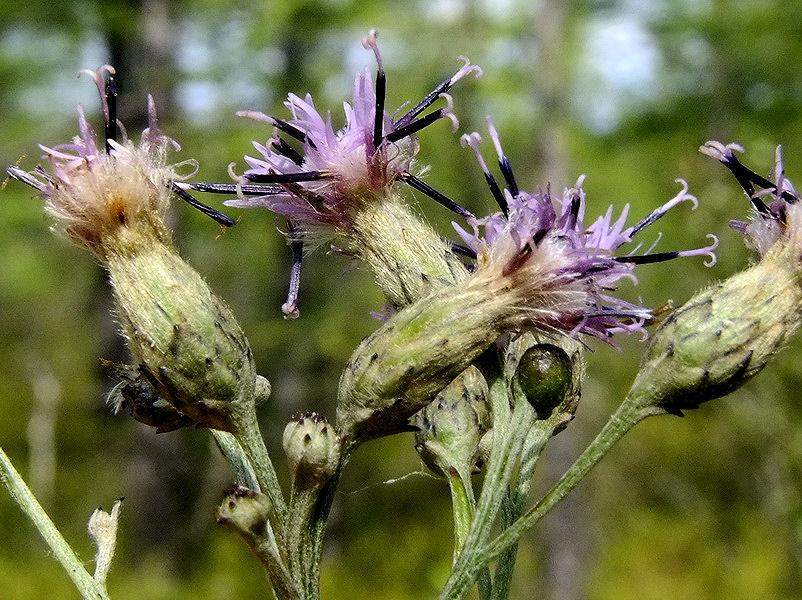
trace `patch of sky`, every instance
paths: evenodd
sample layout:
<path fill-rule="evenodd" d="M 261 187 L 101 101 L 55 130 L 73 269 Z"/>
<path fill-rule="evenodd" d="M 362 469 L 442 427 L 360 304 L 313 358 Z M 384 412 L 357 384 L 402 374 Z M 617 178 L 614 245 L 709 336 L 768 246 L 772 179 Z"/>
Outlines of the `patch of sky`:
<path fill-rule="evenodd" d="M 108 61 L 108 50 L 100 36 L 90 33 L 77 46 L 73 37 L 67 34 L 21 26 L 6 30 L 0 45 L 0 52 L 9 63 L 23 65 L 36 56 L 36 67 L 45 76 L 29 80 L 19 79 L 13 84 L 17 87 L 10 96 L 15 99 L 16 110 L 34 117 L 46 117 L 52 122 L 62 119 L 66 122 L 75 118 L 77 105 L 82 104 L 90 115 L 98 103 L 96 88 L 87 77 L 84 85 L 76 85 L 79 71 L 86 68 L 96 68 Z"/>
<path fill-rule="evenodd" d="M 602 16 L 589 20 L 583 29 L 581 37 L 584 41 L 583 50 L 579 58 L 578 74 L 573 85 L 572 95 L 574 106 L 587 126 L 599 133 L 609 133 L 615 129 L 626 111 L 655 99 L 661 92 L 659 73 L 663 62 L 657 44 L 641 19 L 638 15 L 617 13 Z"/>
<path fill-rule="evenodd" d="M 200 17 L 183 19 L 178 25 L 177 64 L 184 74 L 183 81 L 176 87 L 176 103 L 190 120 L 201 122 L 213 116 L 236 109 L 265 109 L 272 96 L 268 78 L 285 70 L 287 59 L 279 48 L 270 46 L 254 48 L 249 44 L 247 25 L 236 19 L 214 24 L 215 35 L 209 35 L 212 24 Z"/>

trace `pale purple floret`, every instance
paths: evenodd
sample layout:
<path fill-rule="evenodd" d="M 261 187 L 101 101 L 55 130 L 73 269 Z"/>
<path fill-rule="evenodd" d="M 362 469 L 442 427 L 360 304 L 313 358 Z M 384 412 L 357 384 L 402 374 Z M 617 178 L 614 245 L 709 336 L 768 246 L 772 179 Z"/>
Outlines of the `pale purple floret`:
<path fill-rule="evenodd" d="M 237 184 L 198 183 L 186 184 L 189 189 L 214 193 L 237 194 L 238 199 L 225 201 L 225 205 L 245 208 L 262 207 L 287 218 L 287 236 L 293 248 L 293 267 L 288 299 L 281 309 L 289 319 L 297 316 L 298 285 L 303 246 L 314 246 L 328 241 L 337 234 L 348 236 L 352 217 L 368 202 L 381 202 L 382 198 L 397 181 L 403 182 L 466 218 L 472 214 L 413 174 L 413 162 L 419 148 L 415 133 L 441 119 L 450 119 L 455 132 L 458 125 L 448 92 L 456 83 L 470 74 L 481 76 L 481 69 L 462 56 L 463 66 L 398 119 L 394 119 L 385 109 L 386 78 L 375 30 L 371 30 L 362 45 L 373 52 L 378 68 L 374 85 L 367 70 L 356 74 L 351 103 L 344 102 L 345 126 L 338 130 L 333 129 L 330 113 L 319 112 L 310 94 L 302 97 L 290 93 L 285 104 L 292 117 L 287 121 L 258 111 L 239 111 L 238 115 L 266 123 L 274 128 L 272 137 L 264 143 L 252 142 L 259 155 L 243 157 L 249 168 L 239 177 L 231 173 Z M 444 98 L 446 105 L 419 116 L 440 98 Z"/>
<path fill-rule="evenodd" d="M 774 182 L 761 176 L 744 166 L 735 156 L 735 152 L 744 152 L 744 148 L 735 143 L 725 144 L 715 141 L 709 141 L 699 150 L 725 165 L 733 174 L 752 204 L 753 212 L 751 222 L 734 220 L 730 222 L 731 227 L 745 236 L 745 243 L 762 257 L 787 230 L 787 214 L 791 207 L 797 205 L 799 198 L 792 183 L 785 176 L 781 146 L 777 147 L 775 155 Z"/>
<path fill-rule="evenodd" d="M 517 273 L 538 278 L 537 282 L 527 282 L 541 301 L 551 293 L 566 294 L 552 307 L 537 307 L 541 326 L 556 329 L 574 336 L 582 332 L 607 340 L 617 332 L 639 332 L 654 316 L 649 309 L 617 298 L 609 294 L 623 277 L 637 282 L 634 271 L 637 264 L 661 261 L 683 256 L 707 256 L 706 266 L 715 264 L 716 237 L 711 234 L 711 245 L 699 249 L 652 253 L 653 245 L 643 254 L 637 254 L 640 246 L 624 255 L 615 255 L 621 247 L 632 242 L 636 235 L 681 202 L 688 201 L 697 206 L 697 199 L 689 194 L 687 184 L 681 179 L 682 189 L 676 196 L 634 225 L 626 226 L 629 209 L 627 204 L 616 219 L 613 207 L 589 224 L 586 218 L 586 196 L 582 187 L 583 175 L 573 188 L 566 188 L 560 199 L 548 191 L 535 193 L 522 192 L 512 193 L 510 187 L 515 185 L 511 170 L 495 130 L 490 122 L 490 133 L 507 186 L 500 191 L 479 149 L 480 136 L 475 133 L 463 137 L 463 144 L 473 149 L 501 211 L 481 219 L 468 219 L 472 232 L 454 223 L 454 227 L 464 242 L 479 258 L 479 266 L 493 264 L 502 277 Z"/>
<path fill-rule="evenodd" d="M 376 32 L 372 31 L 362 44 L 373 52 L 378 66 L 375 89 L 368 70 L 356 74 L 351 103 L 344 103 L 345 126 L 335 132 L 329 114 L 320 113 L 309 94 L 303 98 L 291 93 L 285 103 L 292 117 L 286 121 L 257 111 L 239 111 L 238 115 L 265 122 L 275 128 L 273 137 L 264 144 L 252 143 L 260 156 L 244 156 L 249 168 L 243 174 L 244 181 L 239 190 L 240 199 L 225 201 L 227 205 L 241 207 L 263 207 L 289 218 L 308 242 L 311 234 L 322 234 L 322 238 L 347 231 L 351 213 L 362 202 L 382 195 L 395 181 L 403 181 L 457 211 L 452 202 L 427 186 L 410 172 L 418 147 L 415 133 L 439 119 L 447 118 L 457 125 L 447 90 L 470 73 L 480 74 L 481 70 L 464 59 L 465 65 L 411 110 L 395 121 L 384 108 L 385 76 L 376 40 Z M 447 104 L 421 117 L 417 116 L 442 96 Z M 296 151 L 281 135 L 302 142 L 303 152 Z M 282 187 L 264 188 L 261 196 L 255 186 L 247 186 L 248 182 L 256 184 L 278 184 Z"/>
<path fill-rule="evenodd" d="M 146 171 L 143 161 L 153 165 L 164 164 L 164 154 L 169 147 L 178 152 L 181 145 L 158 129 L 155 103 L 152 96 L 148 95 L 148 127 L 142 131 L 139 144 L 135 145 L 129 141 L 125 129 L 116 116 L 116 85 L 113 76 L 116 72 L 112 66 L 104 65 L 96 71 L 82 70 L 79 75 L 86 74 L 92 79 L 98 88 L 104 123 L 103 145 L 99 146 L 98 136 L 86 118 L 82 107 L 78 106 L 78 134 L 68 143 L 51 146 L 39 145 L 44 153 L 42 158 L 50 164 L 50 173 L 40 166 L 30 173 L 18 167 L 8 167 L 7 172 L 14 178 L 36 189 L 47 197 L 52 195 L 59 189 L 69 188 L 73 181 L 101 165 L 109 166 L 115 163 L 126 163 Z M 223 225 L 230 226 L 235 223 L 231 218 L 199 202 L 176 180 L 191 177 L 197 170 L 197 160 L 187 160 L 169 167 L 170 181 L 168 187 L 183 200 Z M 191 166 L 191 173 L 179 176 L 175 170 L 183 166 Z"/>
<path fill-rule="evenodd" d="M 42 157 L 50 162 L 56 175 L 66 180 L 70 171 L 80 166 L 88 165 L 106 155 L 122 160 L 131 160 L 131 151 L 126 146 L 128 140 L 125 130 L 116 117 L 115 89 L 112 76 L 116 71 L 109 65 L 105 65 L 96 71 L 82 70 L 79 74 L 85 74 L 92 78 L 98 88 L 104 120 L 104 138 L 106 145 L 105 150 L 99 150 L 96 133 L 87 120 L 82 107 L 78 106 L 78 124 L 79 134 L 69 143 L 48 147 L 40 144 L 41 148 L 46 154 Z M 176 151 L 180 151 L 180 145 L 174 140 L 166 135 L 158 128 L 156 109 L 152 96 L 148 95 L 148 127 L 141 133 L 140 148 L 148 152 L 156 152 L 169 145 Z"/>

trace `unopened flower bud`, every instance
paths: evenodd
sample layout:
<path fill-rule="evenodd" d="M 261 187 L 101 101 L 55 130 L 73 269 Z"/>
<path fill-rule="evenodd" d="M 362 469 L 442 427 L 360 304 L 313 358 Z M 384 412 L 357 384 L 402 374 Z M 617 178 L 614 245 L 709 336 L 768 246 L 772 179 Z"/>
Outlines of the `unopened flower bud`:
<path fill-rule="evenodd" d="M 408 419 L 425 406 L 458 375 L 468 367 L 502 332 L 505 326 L 506 307 L 495 302 L 481 287 L 470 286 L 451 286 L 429 296 L 401 310 L 363 341 L 355 351 L 340 380 L 337 416 L 339 431 L 346 437 L 356 442 L 410 430 Z"/>
<path fill-rule="evenodd" d="M 758 264 L 696 295 L 667 318 L 655 332 L 646 352 L 643 364 L 629 397 L 637 398 L 642 408 L 681 415 L 683 410 L 695 408 L 701 403 L 734 391 L 762 369 L 800 325 L 802 302 L 801 273 L 798 260 L 798 251 L 790 252 L 786 244 L 776 244 Z"/>
<path fill-rule="evenodd" d="M 266 495 L 241 487 L 236 487 L 228 493 L 217 511 L 217 519 L 218 523 L 225 525 L 238 532 L 249 544 L 252 538 L 261 536 L 265 529 L 272 508 L 269 500 Z"/>
<path fill-rule="evenodd" d="M 245 412 L 253 411 L 256 393 L 256 373 L 247 339 L 226 305 L 214 295 L 200 275 L 178 256 L 172 246 L 158 241 L 132 224 L 104 236 L 105 263 L 113 288 L 118 320 L 128 340 L 128 345 L 142 372 L 161 396 L 199 425 L 232 432 Z"/>
<path fill-rule="evenodd" d="M 490 427 L 490 415 L 487 403 L 488 388 L 483 376 L 476 367 L 471 366 L 450 383 L 434 400 L 415 416 L 415 423 L 420 429 L 415 433 L 416 449 L 424 463 L 436 473 L 446 477 L 452 468 L 464 473 L 470 473 L 478 468 L 480 441 Z"/>
<path fill-rule="evenodd" d="M 323 417 L 315 412 L 294 418 L 286 427 L 283 436 L 283 444 L 295 488 L 302 487 L 320 486 L 335 474 L 339 463 L 341 446 L 339 436 L 335 428 Z"/>
<path fill-rule="evenodd" d="M 518 363 L 515 375 L 516 380 L 526 398 L 535 411 L 537 419 L 546 419 L 550 417 L 555 408 L 561 405 L 574 387 L 574 361 L 579 359 L 579 352 L 575 352 L 574 360 L 569 356 L 565 350 L 557 345 L 549 343 L 538 343 L 525 350 Z"/>

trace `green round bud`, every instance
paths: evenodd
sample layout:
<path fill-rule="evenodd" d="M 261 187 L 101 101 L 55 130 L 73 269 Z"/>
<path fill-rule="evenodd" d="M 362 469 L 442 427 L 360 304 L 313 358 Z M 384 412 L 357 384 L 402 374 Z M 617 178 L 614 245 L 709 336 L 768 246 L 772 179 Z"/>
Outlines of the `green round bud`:
<path fill-rule="evenodd" d="M 508 343 L 504 358 L 504 377 L 513 392 L 513 402 L 525 401 L 533 408 L 535 419 L 548 421 L 554 435 L 563 430 L 574 417 L 581 397 L 581 389 L 585 374 L 585 363 L 582 356 L 582 343 L 565 335 L 554 335 L 536 331 L 527 331 Z"/>
<path fill-rule="evenodd" d="M 527 399 L 535 410 L 537 419 L 545 419 L 549 417 L 555 408 L 561 404 L 572 385 L 572 361 L 566 352 L 561 348 L 552 344 L 538 344 L 527 349 L 521 357 L 516 372 L 517 381 Z"/>
<path fill-rule="evenodd" d="M 322 485 L 335 474 L 339 464 L 341 448 L 339 433 L 325 418 L 316 413 L 309 413 L 295 418 L 286 426 L 283 436 L 283 445 L 293 479 L 293 485 L 297 488 L 305 488 Z"/>
<path fill-rule="evenodd" d="M 487 401 L 488 388 L 483 376 L 476 367 L 471 366 L 450 383 L 436 398 L 414 417 L 414 423 L 420 429 L 415 432 L 416 449 L 424 463 L 434 472 L 446 478 L 452 468 L 467 474 L 478 469 L 481 463 L 479 451 L 480 441 L 489 429 L 491 419 Z"/>

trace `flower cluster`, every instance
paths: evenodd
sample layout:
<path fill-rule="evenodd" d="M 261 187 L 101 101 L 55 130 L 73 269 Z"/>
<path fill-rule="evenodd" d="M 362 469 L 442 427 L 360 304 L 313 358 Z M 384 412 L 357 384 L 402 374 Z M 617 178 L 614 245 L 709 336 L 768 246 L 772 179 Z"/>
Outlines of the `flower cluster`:
<path fill-rule="evenodd" d="M 643 254 L 637 254 L 640 244 L 627 254 L 615 256 L 615 252 L 678 204 L 688 200 L 697 206 L 697 199 L 689 194 L 687 184 L 681 180 L 682 190 L 670 200 L 634 225 L 625 226 L 630 206 L 626 204 L 616 220 L 612 205 L 604 215 L 587 224 L 585 193 L 582 188 L 583 175 L 573 187 L 565 189 L 562 198 L 555 198 L 549 190 L 532 193 L 519 190 L 495 129 L 488 120 L 490 133 L 506 183 L 503 190 L 496 182 L 479 148 L 480 137 L 478 133 L 463 136 L 462 142 L 473 149 L 491 190 L 501 210 L 483 219 L 469 218 L 471 233 L 455 223 L 456 230 L 478 261 L 477 275 L 502 279 L 512 277 L 514 288 L 519 290 L 519 300 L 530 307 L 533 322 L 544 328 L 563 332 L 573 336 L 582 333 L 606 339 L 616 333 L 640 331 L 653 315 L 649 309 L 608 294 L 623 277 L 636 281 L 634 270 L 637 264 L 663 261 L 684 256 L 707 256 L 706 266 L 715 264 L 714 250 L 719 242 L 711 233 L 711 244 L 699 249 L 652 253 L 655 243 Z"/>
<path fill-rule="evenodd" d="M 352 103 L 344 103 L 345 127 L 335 131 L 330 114 L 319 111 L 309 93 L 303 98 L 291 93 L 285 103 L 292 117 L 288 120 L 248 110 L 236 114 L 272 125 L 274 134 L 264 143 L 252 142 L 260 156 L 244 156 L 249 168 L 240 177 L 230 170 L 236 184 L 198 183 L 181 184 L 182 188 L 214 193 L 237 194 L 237 199 L 224 201 L 225 205 L 245 208 L 262 207 L 287 218 L 285 233 L 293 253 L 288 296 L 282 308 L 286 318 L 297 318 L 301 263 L 305 250 L 337 238 L 337 251 L 359 258 L 367 264 L 392 307 L 397 308 L 428 294 L 431 281 L 454 282 L 466 274 L 464 267 L 432 229 L 409 210 L 396 191 L 400 181 L 467 218 L 470 213 L 417 177 L 414 160 L 419 148 L 416 133 L 441 119 L 449 119 L 456 129 L 458 123 L 452 111 L 452 101 L 447 92 L 468 74 L 481 75 L 481 69 L 462 57 L 463 66 L 397 119 L 385 110 L 386 77 L 377 43 L 377 32 L 373 29 L 363 41 L 363 46 L 373 52 L 378 68 L 374 85 L 367 70 L 355 75 Z M 446 102 L 445 106 L 426 112 L 441 96 Z"/>

